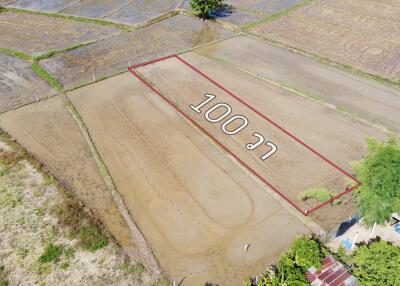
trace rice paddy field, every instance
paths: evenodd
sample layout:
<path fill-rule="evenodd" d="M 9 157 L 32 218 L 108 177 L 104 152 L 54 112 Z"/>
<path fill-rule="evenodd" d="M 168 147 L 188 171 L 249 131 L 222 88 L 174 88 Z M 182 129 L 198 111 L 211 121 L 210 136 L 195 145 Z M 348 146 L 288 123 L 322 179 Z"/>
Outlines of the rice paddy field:
<path fill-rule="evenodd" d="M 86 254 L 81 251 L 72 266 L 80 265 L 83 285 L 102 284 L 98 278 L 102 274 L 114 285 L 190 285 L 241 285 L 244 280 L 264 271 L 267 266 L 274 263 L 296 237 L 313 233 L 323 239 L 342 222 L 357 213 L 357 206 L 351 189 L 359 184 L 351 164 L 366 155 L 366 138 L 373 137 L 383 141 L 398 135 L 400 123 L 399 57 L 399 4 L 395 1 L 324 0 L 312 1 L 231 0 L 229 9 L 215 12 L 212 19 L 202 20 L 193 15 L 188 1 L 167 0 L 147 1 L 114 0 L 48 1 L 0 1 L 5 8 L 0 11 L 0 128 L 7 132 L 13 142 L 25 148 L 56 181 L 94 214 L 112 239 L 111 247 Z M 59 267 L 57 263 L 47 268 L 46 275 L 35 279 L 67 285 L 73 280 L 63 279 L 70 271 Z M 24 284 L 23 269 L 4 265 L 12 285 Z M 0 265 L 12 262 L 20 249 L 7 243 L 7 250 L 0 258 Z M 103 264 L 117 274 L 107 278 L 98 268 Z M 16 210 L 1 208 L 8 223 Z M 65 235 L 57 241 L 69 246 L 76 243 Z M 37 230 L 33 236 L 44 241 L 45 232 Z M 38 200 L 27 195 L 25 203 L 38 204 Z M 38 249 L 29 254 L 32 261 L 42 245 L 36 244 Z M 124 255 L 136 266 L 127 268 Z M 10 179 L 0 172 L 1 183 Z M 1 153 L 9 147 L 0 142 Z M 322 190 L 323 196 L 309 195 Z M 48 196 L 56 196 L 56 188 Z"/>

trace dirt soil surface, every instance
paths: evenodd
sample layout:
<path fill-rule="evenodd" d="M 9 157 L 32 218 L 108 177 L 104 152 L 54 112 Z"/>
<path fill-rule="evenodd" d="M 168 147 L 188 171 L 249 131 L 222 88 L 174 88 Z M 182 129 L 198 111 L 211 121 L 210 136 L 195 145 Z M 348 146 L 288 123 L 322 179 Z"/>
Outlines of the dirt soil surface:
<path fill-rule="evenodd" d="M 271 22 L 259 25 L 251 31 L 257 34 L 329 59 L 335 62 L 347 65 L 364 72 L 384 77 L 396 81 L 400 81 L 400 52 L 398 48 L 400 44 L 400 1 L 348 0 L 320 0 Z"/>
<path fill-rule="evenodd" d="M 7 48 L 27 53 L 31 55 L 38 55 L 49 51 L 60 50 L 76 45 L 89 42 L 119 34 L 121 30 L 116 29 L 89 23 L 85 23 L 46 16 L 23 13 L 4 12 L 0 14 L 0 47 Z"/>
<path fill-rule="evenodd" d="M 47 85 L 47 83 L 34 73 L 31 68 L 31 64 L 18 58 L 4 54 L 0 54 L 0 91 L 1 95 L 0 100 L 0 113 L 27 104 L 31 103 L 56 94 L 56 91 Z"/>
<path fill-rule="evenodd" d="M 350 162 L 362 158 L 366 151 L 365 137 L 371 136 L 381 139 L 386 139 L 387 135 L 381 131 L 359 122 L 330 108 L 294 94 L 269 83 L 232 68 L 189 52 L 182 57 L 218 82 L 281 126 L 348 172 L 352 173 Z M 189 114 L 191 110 L 188 104 L 197 104 L 204 100 L 204 92 L 215 91 L 217 96 L 230 104 L 233 110 L 232 114 L 242 114 L 249 117 L 249 121 L 257 127 L 254 131 L 262 133 L 267 139 L 277 144 L 279 150 L 286 152 L 275 153 L 276 157 L 270 157 L 264 173 L 265 177 L 270 180 L 275 179 L 280 184 L 279 188 L 286 191 L 291 187 L 314 183 L 329 184 L 340 183 L 343 177 L 330 177 L 326 174 L 321 174 L 325 169 L 322 164 L 314 165 L 314 161 L 312 156 L 303 157 L 304 151 L 296 153 L 297 147 L 285 147 L 292 140 L 288 138 L 286 142 L 282 139 L 274 136 L 273 130 L 267 133 L 260 132 L 266 124 L 265 120 L 250 119 L 250 114 L 244 112 L 239 104 L 229 101 L 221 91 L 210 85 L 206 80 L 174 58 L 137 69 L 145 76 L 170 99 L 178 106 Z M 317 222 L 328 228 L 330 223 L 329 218 L 338 223 L 342 214 L 339 208 L 330 209 L 326 212 L 323 208 L 317 211 L 323 220 Z M 224 142 L 228 140 L 233 141 L 230 146 L 238 141 L 242 144 L 237 138 L 231 139 L 219 130 L 220 124 L 213 128 L 210 122 L 206 127 L 202 114 L 195 120 L 201 120 L 201 124 L 220 141 Z M 246 158 L 248 151 L 243 147 L 237 154 L 241 159 Z M 293 192 L 284 193 L 293 199 L 297 195 Z M 259 158 L 252 154 L 255 164 L 259 164 Z M 300 176 L 304 171 L 308 171 L 305 177 Z M 297 169 L 303 163 L 303 170 Z M 333 213 L 334 209 L 338 209 L 338 213 Z M 214 118 L 218 113 L 210 115 Z M 307 162 L 299 162 L 302 158 Z M 275 167 L 268 169 L 269 165 Z"/>
<path fill-rule="evenodd" d="M 239 36 L 195 50 L 200 53 L 229 63 L 238 68 L 299 91 L 306 95 L 331 104 L 341 109 L 393 130 L 400 132 L 400 90 L 351 74 L 329 66 L 279 47 L 252 38 Z"/>
<path fill-rule="evenodd" d="M 263 15 L 276 13 L 289 8 L 294 5 L 304 1 L 302 0 L 228 0 L 229 3 L 240 9 L 249 11 L 255 14 Z"/>
<path fill-rule="evenodd" d="M 70 14 L 80 16 L 94 18 L 101 18 L 122 7 L 131 2 L 132 1 L 122 0 L 82 0 L 73 5 L 70 6 L 63 10 L 59 12 L 65 14 Z"/>
<path fill-rule="evenodd" d="M 78 198 L 86 203 L 88 207 L 94 209 L 105 226 L 116 239 L 126 252 L 134 256 L 137 251 L 128 227 L 114 202 L 110 192 L 106 187 L 88 146 L 73 118 L 65 108 L 61 99 L 57 96 L 41 102 L 31 105 L 0 115 L 0 126 L 21 144 L 29 150 L 66 188 L 76 194 Z"/>
<path fill-rule="evenodd" d="M 184 278 L 182 285 L 204 285 L 205 281 L 227 285 L 238 285 L 246 278 L 264 270 L 265 266 L 275 261 L 281 251 L 286 249 L 295 236 L 310 232 L 296 216 L 291 214 L 276 200 L 275 195 L 246 173 L 238 164 L 219 149 L 206 137 L 132 75 L 126 73 L 74 91 L 68 94 L 81 115 L 125 202 L 135 220 L 153 248 L 162 268 L 166 270 L 170 277 L 179 281 Z M 249 252 L 244 252 L 244 245 L 250 243 Z"/>
<path fill-rule="evenodd" d="M 83 47 L 59 54 L 49 59 L 44 60 L 40 62 L 48 71 L 61 81 L 66 88 L 72 88 L 93 81 L 93 73 L 97 79 L 103 77 L 112 75 L 126 70 L 130 60 L 131 65 L 176 53 L 183 50 L 220 39 L 232 35 L 232 32 L 221 28 L 209 23 L 187 16 L 179 15 L 155 24 L 138 30 L 111 38 Z M 180 27 L 179 31 L 175 27 Z"/>
<path fill-rule="evenodd" d="M 77 1 L 75 0 L 50 0 L 52 1 L 44 0 L 17 0 L 9 6 L 13 7 L 25 9 L 36 10 L 48 12 L 57 12 L 70 5 L 71 5 Z"/>
<path fill-rule="evenodd" d="M 122 8 L 104 18 L 111 20 L 111 21 L 135 24 L 148 21 L 160 15 L 171 11 L 177 8 L 180 4 L 182 0 L 136 0 L 131 2 Z"/>

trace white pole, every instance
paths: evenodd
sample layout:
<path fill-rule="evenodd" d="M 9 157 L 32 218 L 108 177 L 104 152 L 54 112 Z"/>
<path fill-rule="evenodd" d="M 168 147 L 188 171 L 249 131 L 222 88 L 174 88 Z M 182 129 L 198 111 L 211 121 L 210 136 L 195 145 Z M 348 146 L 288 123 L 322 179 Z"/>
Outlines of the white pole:
<path fill-rule="evenodd" d="M 93 82 L 95 82 L 96 81 L 95 76 L 93 73 Z"/>
<path fill-rule="evenodd" d="M 371 231 L 369 237 L 371 239 L 373 232 L 376 226 L 376 220 Z"/>
<path fill-rule="evenodd" d="M 176 286 L 176 281 L 174 279 L 173 284 L 173 286 Z"/>
<path fill-rule="evenodd" d="M 357 232 L 356 232 L 354 240 L 351 247 L 351 249 L 352 251 L 354 247 L 358 237 L 359 233 Z"/>

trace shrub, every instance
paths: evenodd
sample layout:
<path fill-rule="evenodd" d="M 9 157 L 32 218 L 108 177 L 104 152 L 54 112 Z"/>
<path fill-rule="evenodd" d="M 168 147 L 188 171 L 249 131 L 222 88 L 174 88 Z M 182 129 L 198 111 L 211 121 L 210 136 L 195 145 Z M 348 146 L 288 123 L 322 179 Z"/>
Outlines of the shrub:
<path fill-rule="evenodd" d="M 39 258 L 39 261 L 42 263 L 54 262 L 58 261 L 62 254 L 62 248 L 59 246 L 52 244 L 48 244 L 45 248 L 44 252 L 43 253 Z"/>
<path fill-rule="evenodd" d="M 302 192 L 297 196 L 297 200 L 301 200 L 305 201 L 309 199 L 313 199 L 319 201 L 319 202 L 323 202 L 327 201 L 332 198 L 332 194 L 331 193 L 327 188 L 323 187 L 318 187 L 320 188 L 311 188 L 306 190 Z"/>
<path fill-rule="evenodd" d="M 211 13 L 216 10 L 224 6 L 223 0 L 191 0 L 190 3 L 191 8 L 195 11 L 196 15 L 197 15 L 203 19 L 203 21 L 208 18 L 209 18 Z"/>

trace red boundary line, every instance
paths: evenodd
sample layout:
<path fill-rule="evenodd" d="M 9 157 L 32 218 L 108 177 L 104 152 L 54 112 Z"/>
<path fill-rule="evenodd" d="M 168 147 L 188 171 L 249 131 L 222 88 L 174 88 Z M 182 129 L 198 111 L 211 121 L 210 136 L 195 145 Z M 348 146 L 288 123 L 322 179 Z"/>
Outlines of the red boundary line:
<path fill-rule="evenodd" d="M 313 212 L 359 187 L 361 183 L 347 172 L 325 157 L 305 143 L 296 137 L 279 125 L 244 101 L 239 97 L 231 92 L 202 72 L 177 55 L 172 55 L 160 58 L 150 61 L 134 65 L 128 68 L 129 71 L 142 82 L 178 112 L 198 128 L 238 161 L 249 171 L 272 189 L 305 216 L 307 216 Z M 134 69 L 154 63 L 165 60 L 170 58 L 175 58 L 211 82 L 223 91 L 227 93 L 235 99 L 269 122 L 280 130 L 312 152 L 346 176 L 348 177 L 356 183 L 356 185 L 337 195 L 325 202 L 320 204 L 313 208 L 305 211 L 300 208 L 287 197 L 272 185 L 237 156 L 214 137 L 173 103 L 163 95 L 153 86 L 137 73 Z"/>

